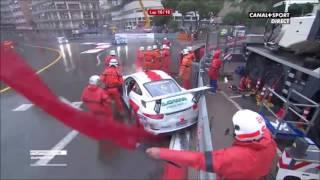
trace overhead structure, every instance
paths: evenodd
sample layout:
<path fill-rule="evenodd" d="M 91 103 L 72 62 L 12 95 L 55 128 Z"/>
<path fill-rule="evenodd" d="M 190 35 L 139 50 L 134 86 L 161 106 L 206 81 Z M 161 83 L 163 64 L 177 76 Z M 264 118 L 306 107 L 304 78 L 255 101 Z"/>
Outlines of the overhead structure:
<path fill-rule="evenodd" d="M 139 0 L 139 3 L 143 12 L 145 19 L 145 23 L 144 27 L 146 28 L 150 28 L 150 23 L 151 25 L 150 20 L 150 18 L 147 12 L 146 11 L 142 0 Z"/>

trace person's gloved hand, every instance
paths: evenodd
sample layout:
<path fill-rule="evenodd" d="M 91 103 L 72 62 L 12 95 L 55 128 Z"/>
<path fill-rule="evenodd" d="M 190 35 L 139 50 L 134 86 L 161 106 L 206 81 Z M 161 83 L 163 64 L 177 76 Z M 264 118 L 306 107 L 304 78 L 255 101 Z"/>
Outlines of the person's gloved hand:
<path fill-rule="evenodd" d="M 155 147 L 150 148 L 146 149 L 146 153 L 151 157 L 155 159 L 160 159 L 160 149 Z"/>

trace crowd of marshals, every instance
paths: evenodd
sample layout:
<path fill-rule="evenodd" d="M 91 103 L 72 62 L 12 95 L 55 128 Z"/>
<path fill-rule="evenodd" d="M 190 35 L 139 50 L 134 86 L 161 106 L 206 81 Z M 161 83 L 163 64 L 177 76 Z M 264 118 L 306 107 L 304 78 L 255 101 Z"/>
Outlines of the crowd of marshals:
<path fill-rule="evenodd" d="M 273 140 L 264 122 L 263 118 L 257 113 L 250 110 L 240 110 L 234 114 L 232 119 L 234 128 L 233 133 L 235 140 L 232 146 L 228 148 L 206 152 L 179 151 L 155 147 L 147 148 L 145 152 L 152 158 L 165 160 L 173 163 L 181 167 L 191 167 L 197 169 L 216 173 L 219 179 L 261 179 L 268 174 L 271 168 L 273 160 L 276 155 L 276 144 Z M 83 90 L 82 99 L 88 110 L 101 119 L 102 124 L 104 117 L 113 115 L 111 108 L 111 102 L 114 102 L 117 110 L 122 116 L 124 112 L 124 106 L 121 100 L 121 96 L 123 81 L 121 69 L 119 65 L 119 59 L 116 55 L 115 51 L 111 50 L 109 55 L 105 59 L 105 69 L 100 76 L 96 75 L 91 76 L 89 80 L 89 85 Z M 156 46 L 140 47 L 136 55 L 136 66 L 144 70 L 162 70 L 170 74 L 170 50 L 171 42 L 164 38 L 161 50 Z M 190 80 L 191 74 L 192 63 L 196 58 L 191 46 L 182 50 L 179 62 L 179 77 L 181 78 L 183 87 L 187 89 L 191 88 Z M 218 73 L 222 63 L 220 59 L 220 51 L 216 50 L 211 61 L 208 73 L 213 94 L 217 89 L 217 83 Z M 100 142 L 100 150 L 110 152 L 110 144 L 105 142 Z"/>

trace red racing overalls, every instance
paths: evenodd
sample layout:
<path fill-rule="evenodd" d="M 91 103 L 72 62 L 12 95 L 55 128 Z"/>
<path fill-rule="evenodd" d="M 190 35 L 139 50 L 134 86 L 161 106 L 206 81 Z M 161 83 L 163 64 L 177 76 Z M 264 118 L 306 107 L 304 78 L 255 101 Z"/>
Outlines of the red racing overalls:
<path fill-rule="evenodd" d="M 231 147 L 204 153 L 200 152 L 182 151 L 170 150 L 166 148 L 160 148 L 160 159 L 170 161 L 182 167 L 192 167 L 196 169 L 211 172 L 215 172 L 220 179 L 260 179 L 268 174 L 271 169 L 274 159 L 276 155 L 276 150 L 277 146 L 275 142 L 272 138 L 270 133 L 268 129 L 265 129 L 263 137 L 258 141 L 242 142 L 236 140 Z"/>
<path fill-rule="evenodd" d="M 162 70 L 169 74 L 170 74 L 170 62 L 171 64 L 170 55 L 170 50 L 168 49 L 163 49 L 162 52 Z"/>
<path fill-rule="evenodd" d="M 137 69 L 141 69 L 143 64 L 144 56 L 144 51 L 138 50 L 136 54 L 136 62 L 135 60 L 136 67 Z"/>
<path fill-rule="evenodd" d="M 192 60 L 190 54 L 186 55 L 185 55 L 182 60 L 179 70 L 179 76 L 182 80 L 182 84 L 185 89 L 190 89 L 191 87 L 191 82 L 190 80 L 191 76 L 192 64 Z"/>
<path fill-rule="evenodd" d="M 102 118 L 105 117 L 112 116 L 112 111 L 110 107 L 111 102 L 109 97 L 103 89 L 97 86 L 93 85 L 88 85 L 83 91 L 81 99 L 90 112 Z"/>
<path fill-rule="evenodd" d="M 106 68 L 100 77 L 101 81 L 106 85 L 105 88 L 108 94 L 112 100 L 114 100 L 117 110 L 121 111 L 119 112 L 124 112 L 123 104 L 122 104 L 120 91 L 122 91 L 122 88 L 123 80 L 122 76 L 117 68 L 117 67 L 112 66 Z"/>
<path fill-rule="evenodd" d="M 144 54 L 143 69 L 146 70 L 150 70 L 154 69 L 154 54 L 152 50 L 147 50 Z"/>
<path fill-rule="evenodd" d="M 210 79 L 212 80 L 216 80 L 218 79 L 219 71 L 220 67 L 221 69 L 222 62 L 219 57 L 220 57 L 220 51 L 217 51 L 214 55 L 213 60 L 212 58 L 211 64 L 209 68 L 208 74 Z"/>

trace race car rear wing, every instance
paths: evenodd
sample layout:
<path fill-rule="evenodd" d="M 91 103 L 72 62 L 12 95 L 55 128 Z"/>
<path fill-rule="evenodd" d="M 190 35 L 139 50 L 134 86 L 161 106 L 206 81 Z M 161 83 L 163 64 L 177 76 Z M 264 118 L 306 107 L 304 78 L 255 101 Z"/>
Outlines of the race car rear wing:
<path fill-rule="evenodd" d="M 153 97 L 151 98 L 147 98 L 143 100 L 146 102 L 150 102 L 154 101 L 168 98 L 182 95 L 187 94 L 201 92 L 206 90 L 211 89 L 211 87 L 205 86 L 201 87 L 200 87 L 192 89 L 182 91 L 177 93 L 173 93 L 165 95 Z"/>
<path fill-rule="evenodd" d="M 163 99 L 169 98 L 186 94 L 190 94 L 190 93 L 194 94 L 193 102 L 197 103 L 205 90 L 211 89 L 211 87 L 205 86 L 201 87 L 200 87 L 192 89 L 186 90 L 176 93 L 169 94 L 155 97 L 143 99 L 144 102 L 151 102 L 155 101 L 156 103 L 154 109 L 156 113 L 160 113 L 161 101 Z"/>

